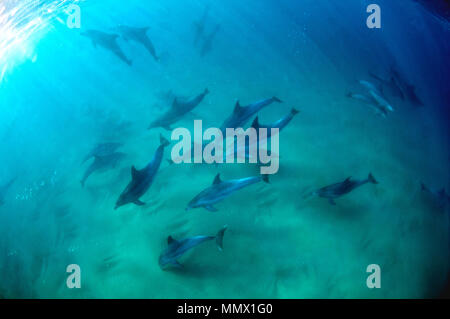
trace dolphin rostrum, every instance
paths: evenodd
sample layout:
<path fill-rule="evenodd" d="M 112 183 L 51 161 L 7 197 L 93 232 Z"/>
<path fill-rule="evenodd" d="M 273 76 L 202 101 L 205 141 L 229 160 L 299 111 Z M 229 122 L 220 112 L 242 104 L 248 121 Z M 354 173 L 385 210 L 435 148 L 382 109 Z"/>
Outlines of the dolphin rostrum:
<path fill-rule="evenodd" d="M 221 127 L 221 131 L 225 133 L 227 128 L 232 128 L 234 129 L 241 128 L 247 123 L 250 118 L 256 114 L 262 109 L 267 106 L 275 102 L 282 103 L 282 101 L 276 97 L 271 98 L 267 99 L 256 102 L 244 107 L 240 105 L 240 103 L 238 100 L 233 111 L 232 115 L 225 120 Z"/>
<path fill-rule="evenodd" d="M 160 145 L 157 150 L 152 160 L 146 167 L 141 170 L 137 170 L 133 165 L 131 171 L 132 178 L 128 185 L 119 197 L 116 203 L 115 209 L 127 204 L 132 203 L 141 206 L 146 204 L 144 202 L 140 201 L 140 197 L 144 195 L 150 187 L 157 173 L 163 158 L 164 148 L 170 144 L 161 134 L 160 137 Z"/>
<path fill-rule="evenodd" d="M 234 180 L 222 181 L 219 174 L 217 174 L 214 180 L 212 185 L 204 190 L 200 193 L 192 200 L 190 202 L 186 208 L 186 210 L 203 207 L 204 208 L 211 212 L 215 212 L 218 210 L 213 206 L 217 203 L 230 196 L 230 195 L 243 188 L 262 181 L 269 183 L 268 175 L 257 176 L 255 177 L 250 177 Z"/>
<path fill-rule="evenodd" d="M 160 127 L 164 128 L 171 131 L 171 125 L 181 119 L 185 115 L 193 110 L 197 106 L 202 102 L 205 97 L 209 92 L 209 89 L 205 89 L 204 92 L 193 98 L 189 100 L 181 101 L 176 97 L 173 102 L 172 107 L 151 123 L 148 128 L 149 129 Z"/>
<path fill-rule="evenodd" d="M 322 188 L 312 193 L 312 195 L 316 195 L 323 198 L 327 198 L 330 204 L 336 205 L 334 200 L 344 195 L 349 193 L 355 189 L 367 183 L 378 184 L 378 183 L 375 179 L 371 173 L 370 173 L 367 179 L 359 181 L 360 180 L 352 180 L 351 177 L 347 178 L 345 181 L 333 184 Z"/>
<path fill-rule="evenodd" d="M 125 157 L 125 154 L 120 152 L 116 152 L 111 154 L 103 156 L 96 156 L 94 157 L 94 161 L 92 163 L 87 169 L 84 174 L 82 180 L 80 181 L 83 188 L 84 186 L 86 181 L 91 174 L 97 171 L 111 169 L 115 168 L 118 163 Z"/>
<path fill-rule="evenodd" d="M 121 35 L 124 40 L 129 41 L 134 41 L 143 45 L 146 49 L 153 57 L 155 61 L 159 61 L 161 59 L 157 55 L 153 44 L 147 34 L 149 27 L 145 27 L 141 28 L 128 26 L 124 25 L 120 25 L 116 28 Z"/>
<path fill-rule="evenodd" d="M 96 30 L 88 30 L 80 34 L 91 39 L 94 47 L 100 46 L 116 55 L 120 59 L 128 65 L 131 66 L 133 62 L 129 59 L 128 59 L 118 44 L 116 39 L 120 36 L 116 34 L 111 34 Z"/>
<path fill-rule="evenodd" d="M 181 240 L 176 240 L 170 235 L 167 240 L 168 246 L 161 254 L 159 258 L 159 264 L 162 269 L 165 269 L 170 266 L 174 266 L 178 268 L 182 267 L 177 259 L 184 255 L 188 251 L 207 241 L 215 240 L 218 248 L 221 252 L 223 249 L 223 239 L 227 226 L 225 225 L 219 231 L 216 236 L 197 236 L 188 238 Z"/>
<path fill-rule="evenodd" d="M 12 178 L 5 184 L 1 186 L 0 187 L 0 205 L 1 207 L 4 203 L 4 199 L 7 192 L 11 187 L 14 183 L 16 179 L 17 178 Z"/>

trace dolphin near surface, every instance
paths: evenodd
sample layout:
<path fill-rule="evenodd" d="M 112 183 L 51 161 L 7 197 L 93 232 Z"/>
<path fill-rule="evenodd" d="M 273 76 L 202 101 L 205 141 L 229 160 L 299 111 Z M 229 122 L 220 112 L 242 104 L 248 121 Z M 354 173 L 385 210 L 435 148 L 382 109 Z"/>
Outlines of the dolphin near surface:
<path fill-rule="evenodd" d="M 182 268 L 182 265 L 177 260 L 187 252 L 203 243 L 208 241 L 215 240 L 218 248 L 221 252 L 223 249 L 223 238 L 228 226 L 224 225 L 218 232 L 215 236 L 197 236 L 188 238 L 181 240 L 177 240 L 170 236 L 167 238 L 168 246 L 160 255 L 159 260 L 159 266 L 164 270 L 170 266 L 173 266 L 178 268 Z"/>
<path fill-rule="evenodd" d="M 262 100 L 251 104 L 245 107 L 241 106 L 239 101 L 237 101 L 234 109 L 232 114 L 227 118 L 221 126 L 221 131 L 225 133 L 227 128 L 232 128 L 234 129 L 241 128 L 247 123 L 250 118 L 269 105 L 275 102 L 282 103 L 280 99 L 276 97 L 271 98 Z"/>
<path fill-rule="evenodd" d="M 191 200 L 186 208 L 186 211 L 191 209 L 203 207 L 204 208 L 211 212 L 215 212 L 218 210 L 213 206 L 217 203 L 228 197 L 234 193 L 246 187 L 262 181 L 269 183 L 268 175 L 258 176 L 226 181 L 222 181 L 218 173 L 214 179 L 214 180 L 212 185 L 201 192 L 192 200 Z"/>
<path fill-rule="evenodd" d="M 209 94 L 209 90 L 205 88 L 204 92 L 193 98 L 188 100 L 180 100 L 177 98 L 175 98 L 172 105 L 170 109 L 169 109 L 151 123 L 148 128 L 149 129 L 161 127 L 167 130 L 171 130 L 171 125 L 183 118 L 186 114 L 190 112 L 202 102 L 207 94 Z"/>
<path fill-rule="evenodd" d="M 137 170 L 133 165 L 131 169 L 131 174 L 132 178 L 127 186 L 121 194 L 116 202 L 115 209 L 130 203 L 134 203 L 135 205 L 142 206 L 146 204 L 139 199 L 145 194 L 152 184 L 161 164 L 163 157 L 164 153 L 164 149 L 171 143 L 161 135 L 160 136 L 160 145 L 157 149 L 152 160 L 148 164 L 144 169 Z"/>
<path fill-rule="evenodd" d="M 147 51 L 151 54 L 154 59 L 157 63 L 160 59 L 156 52 L 154 45 L 150 39 L 147 34 L 149 27 L 142 27 L 142 28 L 123 25 L 118 25 L 117 30 L 125 41 L 133 41 L 138 43 L 144 46 Z"/>
<path fill-rule="evenodd" d="M 11 179 L 5 184 L 0 186 L 0 205 L 1 207 L 4 203 L 6 194 L 8 191 L 12 186 L 15 182 L 16 181 L 16 177 L 15 177 Z"/>
<path fill-rule="evenodd" d="M 106 170 L 115 168 L 116 166 L 126 155 L 125 153 L 117 152 L 111 154 L 103 156 L 95 156 L 93 161 L 91 165 L 87 168 L 80 182 L 83 188 L 85 185 L 86 180 L 88 179 L 90 175 L 97 171 L 104 171 Z"/>
<path fill-rule="evenodd" d="M 118 44 L 116 39 L 120 36 L 116 34 L 111 34 L 96 30 L 88 30 L 81 33 L 82 36 L 90 38 L 94 47 L 99 46 L 111 52 L 115 55 L 121 60 L 129 66 L 131 66 L 132 62 L 124 53 Z"/>
<path fill-rule="evenodd" d="M 355 189 L 367 183 L 379 184 L 370 172 L 367 179 L 363 180 L 352 180 L 351 177 L 348 178 L 342 182 L 337 183 L 321 188 L 311 194 L 313 195 L 328 199 L 329 203 L 336 206 L 335 199 L 349 193 Z"/>

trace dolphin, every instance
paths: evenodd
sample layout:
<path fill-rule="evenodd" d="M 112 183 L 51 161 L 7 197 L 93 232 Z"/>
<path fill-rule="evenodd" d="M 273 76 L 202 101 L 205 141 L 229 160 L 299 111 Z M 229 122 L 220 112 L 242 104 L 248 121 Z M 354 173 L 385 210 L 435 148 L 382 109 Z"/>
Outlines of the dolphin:
<path fill-rule="evenodd" d="M 360 80 L 359 83 L 360 84 L 368 91 L 373 91 L 379 94 L 381 94 L 382 91 L 380 87 L 378 87 L 374 84 L 368 81 L 364 80 Z"/>
<path fill-rule="evenodd" d="M 394 112 L 394 109 L 390 104 L 382 95 L 375 91 L 371 90 L 369 92 L 370 96 L 374 99 L 379 107 L 391 112 Z"/>
<path fill-rule="evenodd" d="M 389 92 L 394 96 L 401 98 L 404 101 L 405 97 L 402 91 L 398 86 L 396 82 L 392 76 L 391 76 L 389 80 L 384 79 L 377 75 L 369 71 L 369 75 L 376 80 L 384 87 L 388 88 Z"/>
<path fill-rule="evenodd" d="M 200 39 L 204 36 L 205 26 L 206 21 L 208 17 L 209 10 L 209 6 L 206 6 L 203 14 L 200 20 L 195 22 L 194 23 L 195 32 L 194 41 L 194 46 L 198 46 L 197 45 Z"/>
<path fill-rule="evenodd" d="M 81 181 L 80 180 L 82 187 L 84 187 L 86 181 L 90 175 L 96 171 L 102 170 L 113 169 L 125 156 L 125 154 L 120 152 L 116 152 L 111 154 L 103 156 L 95 156 L 94 159 L 93 163 L 89 166 L 85 172 Z"/>
<path fill-rule="evenodd" d="M 269 183 L 268 175 L 257 176 L 255 177 L 250 177 L 234 180 L 222 181 L 218 173 L 214 179 L 214 180 L 212 185 L 201 192 L 192 200 L 190 202 L 186 208 L 186 211 L 196 208 L 202 207 L 206 209 L 211 212 L 215 212 L 218 210 L 213 206 L 217 203 L 228 197 L 235 192 L 243 188 L 262 181 Z"/>
<path fill-rule="evenodd" d="M 116 209 L 127 204 L 132 203 L 139 206 L 145 205 L 145 202 L 140 201 L 140 197 L 144 195 L 150 187 L 157 173 L 162 161 L 164 152 L 164 148 L 170 144 L 168 140 L 161 135 L 160 136 L 160 145 L 156 151 L 152 160 L 146 167 L 141 170 L 138 170 L 132 165 L 131 172 L 132 179 L 124 190 L 119 197 L 116 203 L 115 208 Z"/>
<path fill-rule="evenodd" d="M 6 195 L 7 192 L 15 182 L 17 178 L 15 177 L 11 179 L 10 179 L 7 183 L 1 186 L 0 187 L 0 205 L 1 207 L 4 203 L 4 199 Z"/>
<path fill-rule="evenodd" d="M 122 50 L 118 44 L 116 39 L 120 36 L 116 34 L 111 34 L 96 30 L 88 30 L 81 33 L 81 35 L 90 38 L 94 47 L 100 46 L 116 55 L 118 58 L 130 66 L 132 65 L 132 61 L 126 57 Z"/>
<path fill-rule="evenodd" d="M 450 197 L 446 192 L 444 188 L 443 188 L 439 190 L 432 190 L 429 188 L 422 182 L 421 185 L 421 190 L 429 195 L 435 202 L 437 204 L 439 208 L 444 209 L 450 205 Z"/>
<path fill-rule="evenodd" d="M 256 102 L 244 107 L 240 105 L 240 101 L 237 101 L 234 109 L 232 115 L 225 120 L 221 127 L 222 132 L 226 133 L 226 128 L 232 128 L 234 129 L 241 128 L 247 123 L 249 119 L 265 107 L 275 102 L 282 103 L 282 101 L 276 97 L 271 98 L 267 99 Z"/>
<path fill-rule="evenodd" d="M 185 254 L 188 251 L 207 241 L 215 240 L 218 248 L 221 252 L 223 249 L 223 240 L 224 234 L 227 229 L 227 225 L 225 225 L 218 232 L 216 236 L 197 236 L 188 238 L 181 240 L 176 240 L 170 235 L 167 240 L 169 246 L 163 251 L 159 257 L 159 265 L 163 270 L 170 266 L 174 266 L 178 268 L 182 268 L 181 264 L 176 260 Z"/>
<path fill-rule="evenodd" d="M 390 71 L 392 78 L 395 83 L 400 89 L 405 97 L 405 99 L 415 106 L 424 106 L 423 102 L 421 100 L 417 95 L 415 91 L 416 90 L 415 86 L 412 85 L 402 78 L 398 71 L 393 67 L 392 66 Z"/>
<path fill-rule="evenodd" d="M 336 205 L 334 199 L 335 199 L 349 193 L 355 189 L 367 183 L 378 184 L 378 183 L 375 179 L 371 173 L 370 173 L 367 179 L 359 181 L 357 180 L 352 180 L 351 177 L 347 178 L 345 181 L 333 184 L 322 188 L 312 193 L 312 195 L 316 195 L 323 198 L 327 198 L 330 204 Z"/>
<path fill-rule="evenodd" d="M 153 44 L 147 34 L 149 27 L 144 27 L 140 28 L 123 25 L 119 25 L 117 28 L 118 33 L 120 33 L 123 39 L 127 41 L 133 41 L 142 44 L 146 49 L 153 57 L 155 61 L 159 61 L 161 59 L 157 55 Z"/>
<path fill-rule="evenodd" d="M 394 109 L 386 99 L 383 95 L 382 90 L 374 85 L 374 84 L 368 81 L 362 80 L 358 81 L 368 92 L 371 98 L 379 107 L 391 112 L 395 111 L 394 110 Z"/>
<path fill-rule="evenodd" d="M 212 32 L 208 35 L 204 37 L 204 40 L 203 45 L 201 49 L 201 55 L 202 57 L 206 55 L 207 53 L 211 51 L 212 47 L 212 43 L 216 35 L 220 29 L 220 25 L 217 25 Z"/>
<path fill-rule="evenodd" d="M 100 143 L 94 146 L 91 150 L 85 157 L 82 163 L 84 163 L 92 157 L 102 157 L 110 155 L 114 153 L 117 149 L 123 145 L 124 144 L 113 142 L 108 142 L 106 143 Z"/>
<path fill-rule="evenodd" d="M 345 96 L 365 103 L 369 106 L 374 110 L 376 114 L 386 118 L 390 110 L 386 107 L 377 103 L 377 101 L 371 96 L 364 95 L 364 94 L 349 93 Z"/>
<path fill-rule="evenodd" d="M 149 129 L 160 127 L 164 128 L 171 131 L 171 125 L 181 119 L 185 115 L 193 110 L 197 106 L 202 102 L 205 97 L 209 92 L 209 90 L 205 88 L 204 92 L 193 98 L 185 101 L 181 101 L 175 98 L 173 102 L 172 107 L 151 123 L 148 128 Z"/>
<path fill-rule="evenodd" d="M 271 129 L 274 128 L 278 128 L 280 133 L 285 127 L 286 127 L 299 112 L 296 108 L 292 108 L 290 112 L 290 113 L 283 117 L 281 119 L 270 125 L 261 125 L 259 122 L 258 116 L 255 118 L 251 126 L 253 128 L 259 132 L 260 127 L 261 128 L 267 128 L 267 138 L 271 138 Z"/>

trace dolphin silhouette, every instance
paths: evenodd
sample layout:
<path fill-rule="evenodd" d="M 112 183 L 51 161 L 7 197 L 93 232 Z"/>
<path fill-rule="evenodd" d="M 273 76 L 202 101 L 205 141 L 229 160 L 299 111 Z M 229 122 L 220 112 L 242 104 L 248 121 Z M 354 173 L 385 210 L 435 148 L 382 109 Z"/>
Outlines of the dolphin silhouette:
<path fill-rule="evenodd" d="M 140 197 L 144 195 L 150 187 L 158 171 L 161 164 L 164 152 L 164 148 L 170 144 L 168 140 L 161 135 L 160 136 L 160 145 L 157 150 L 152 160 L 146 167 L 141 170 L 137 170 L 133 165 L 131 169 L 131 174 L 132 178 L 128 185 L 119 197 L 116 203 L 115 208 L 116 209 L 127 204 L 132 203 L 139 206 L 145 205 L 145 202 L 140 201 Z"/>
<path fill-rule="evenodd" d="M 111 154 L 103 156 L 95 156 L 93 162 L 86 170 L 81 181 L 80 182 L 82 186 L 83 188 L 88 177 L 92 174 L 97 171 L 111 169 L 115 168 L 118 163 L 125 157 L 125 153 L 116 152 Z"/>
<path fill-rule="evenodd" d="M 214 179 L 214 180 L 212 185 L 204 190 L 200 193 L 192 200 L 190 202 L 186 208 L 186 211 L 192 209 L 202 207 L 206 209 L 211 212 L 215 212 L 218 210 L 213 206 L 217 203 L 228 197 L 239 190 L 246 187 L 259 182 L 262 181 L 269 183 L 268 175 L 258 176 L 226 181 L 222 181 L 218 173 Z"/>
<path fill-rule="evenodd" d="M 182 267 L 180 263 L 176 260 L 185 254 L 188 251 L 207 241 L 215 240 L 218 248 L 221 252 L 223 249 L 223 240 L 224 234 L 228 227 L 225 224 L 218 232 L 216 236 L 197 236 L 188 238 L 181 240 L 176 240 L 170 235 L 167 240 L 168 246 L 161 254 L 159 258 L 159 264 L 162 269 L 165 269 L 170 266 L 174 266 L 178 268 Z"/>
<path fill-rule="evenodd" d="M 121 35 L 124 40 L 129 41 L 133 41 L 139 43 L 145 47 L 147 51 L 151 54 L 156 61 L 160 60 L 156 53 L 155 47 L 150 39 L 147 34 L 149 27 L 145 27 L 141 28 L 128 26 L 124 25 L 120 25 L 116 28 Z"/>
<path fill-rule="evenodd" d="M 271 138 L 271 129 L 274 128 L 278 128 L 280 133 L 285 127 L 286 127 L 299 112 L 296 108 L 292 108 L 289 114 L 286 115 L 274 123 L 270 125 L 261 125 L 259 122 L 258 116 L 256 117 L 252 123 L 251 127 L 255 128 L 258 132 L 260 128 L 266 128 L 267 130 L 267 138 Z"/>
<path fill-rule="evenodd" d="M 450 205 L 450 196 L 446 193 L 445 188 L 443 188 L 439 190 L 432 190 L 429 188 L 422 182 L 421 185 L 421 190 L 429 195 L 434 201 L 438 206 L 439 208 L 444 209 Z"/>
<path fill-rule="evenodd" d="M 221 127 L 222 132 L 226 133 L 226 128 L 232 128 L 234 129 L 241 128 L 247 123 L 249 119 L 265 107 L 275 102 L 282 103 L 282 101 L 276 97 L 271 98 L 267 99 L 256 102 L 244 107 L 240 105 L 240 101 L 237 101 L 234 109 L 232 114 L 225 120 Z"/>
<path fill-rule="evenodd" d="M 202 57 L 204 56 L 211 51 L 212 47 L 212 43 L 214 39 L 221 27 L 219 26 L 221 25 L 216 25 L 216 26 L 212 32 L 208 35 L 204 37 L 204 41 L 202 46 L 201 49 L 200 53 Z"/>
<path fill-rule="evenodd" d="M 90 38 L 94 47 L 97 47 L 97 45 L 111 52 L 128 65 L 130 66 L 132 65 L 132 61 L 126 57 L 122 50 L 118 44 L 116 39 L 120 36 L 116 34 L 111 34 L 96 30 L 88 30 L 81 33 L 81 35 Z"/>
<path fill-rule="evenodd" d="M 102 157 L 110 155 L 114 153 L 117 149 L 123 145 L 124 144 L 113 142 L 109 142 L 105 143 L 100 143 L 94 146 L 91 150 L 85 157 L 82 162 L 83 163 L 84 163 L 92 157 Z"/>
<path fill-rule="evenodd" d="M 149 129 L 160 127 L 164 128 L 171 131 L 171 125 L 181 119 L 185 115 L 193 110 L 197 106 L 202 102 L 205 97 L 210 91 L 206 88 L 205 91 L 197 96 L 189 100 L 181 101 L 175 98 L 173 102 L 172 107 L 165 112 L 159 117 L 150 124 L 148 128 Z"/>
<path fill-rule="evenodd" d="M 378 184 L 378 183 L 375 179 L 371 173 L 370 173 L 367 179 L 359 181 L 357 180 L 352 180 L 351 177 L 347 178 L 345 181 L 333 184 L 322 188 L 312 193 L 312 195 L 316 195 L 323 198 L 327 198 L 330 204 L 336 205 L 334 199 L 335 199 L 349 193 L 355 189 L 367 183 Z"/>

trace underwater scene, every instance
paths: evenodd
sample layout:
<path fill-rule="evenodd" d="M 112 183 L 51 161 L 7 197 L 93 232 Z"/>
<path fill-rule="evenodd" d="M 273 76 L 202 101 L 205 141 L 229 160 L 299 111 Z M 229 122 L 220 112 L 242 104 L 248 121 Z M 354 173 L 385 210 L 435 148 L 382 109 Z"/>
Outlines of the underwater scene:
<path fill-rule="evenodd" d="M 450 13 L 448 1 L 382 0 L 127 0 L 0 0 L 0 298 L 281 298 L 432 298 L 440 296 L 449 276 L 450 155 L 449 151 L 450 91 Z M 233 128 L 240 132 L 228 138 Z"/>

